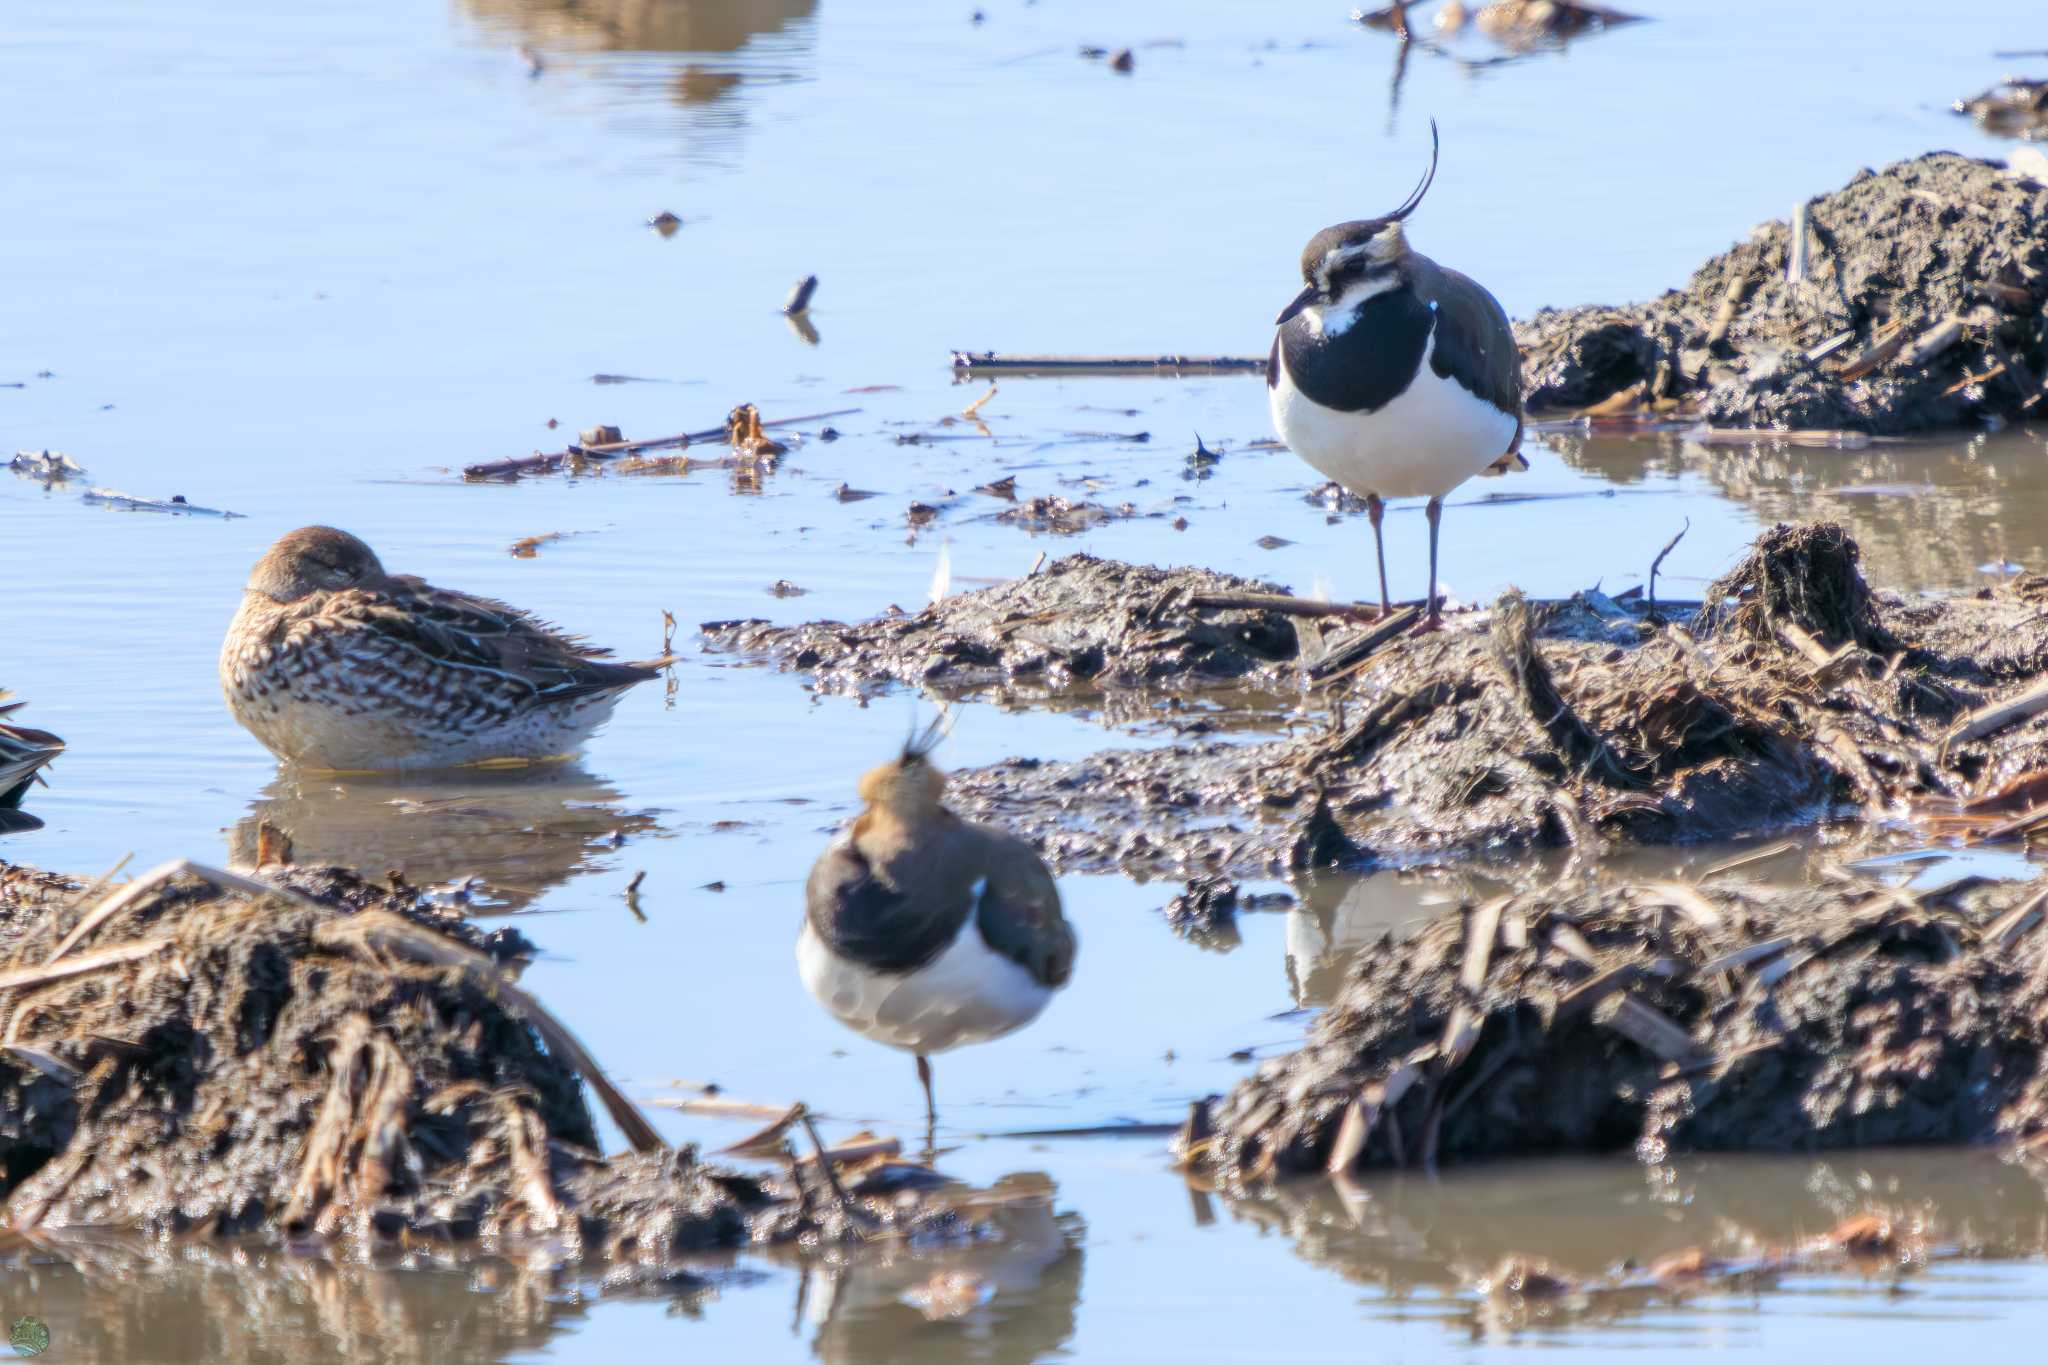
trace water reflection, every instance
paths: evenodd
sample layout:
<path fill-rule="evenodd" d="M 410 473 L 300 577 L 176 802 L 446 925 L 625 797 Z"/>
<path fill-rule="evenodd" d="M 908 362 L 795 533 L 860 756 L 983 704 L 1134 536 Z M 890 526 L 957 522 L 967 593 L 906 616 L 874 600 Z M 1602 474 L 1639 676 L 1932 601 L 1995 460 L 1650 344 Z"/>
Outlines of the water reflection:
<path fill-rule="evenodd" d="M 1764 446 L 1709 446 L 1677 439 L 1602 437 L 1551 437 L 1551 445 L 1573 466 L 1623 486 L 1687 473 L 1703 477 L 1728 496 L 1750 504 L 1761 522 L 1823 518 L 1841 521 L 1861 545 L 1864 573 L 1874 585 L 1905 590 L 1973 588 L 2015 571 L 2048 572 L 2048 437 L 2039 431 L 2016 430 L 1957 440 L 1874 444 L 1858 450 Z"/>
<path fill-rule="evenodd" d="M 1300 899 L 1287 913 L 1285 941 L 1287 983 L 1296 1006 L 1325 1006 L 1335 1000 L 1357 958 L 1388 936 L 1403 940 L 1434 916 L 1465 903 L 1473 903 L 1512 888 L 1489 877 L 1462 869 L 1450 872 L 1382 872 L 1359 875 L 1325 874 L 1304 876 L 1293 888 Z M 1540 880 L 1541 872 L 1530 871 L 1525 880 Z"/>
<path fill-rule="evenodd" d="M 1033 1362 L 1055 1355 L 1073 1336 L 1080 1297 L 1083 1228 L 1076 1217 L 1053 1213 L 1051 1179 L 1036 1173 L 1009 1176 L 995 1183 L 991 1193 L 1019 1197 L 995 1215 L 1003 1233 L 1000 1239 L 963 1248 L 934 1250 L 899 1244 L 869 1251 L 850 1261 L 813 1264 L 804 1270 L 799 1316 L 813 1328 L 812 1349 L 820 1359 L 840 1365 L 924 1361 Z M 921 1293 L 948 1276 L 938 1283 L 937 1302 L 920 1308 Z"/>
<path fill-rule="evenodd" d="M 1700 1157 L 1649 1169 L 1626 1160 L 1568 1160 L 1508 1164 L 1446 1174 L 1441 1180 L 1383 1174 L 1362 1182 L 1317 1180 L 1285 1183 L 1223 1202 L 1230 1215 L 1287 1236 L 1303 1258 L 1386 1296 L 1368 1311 L 1406 1315 L 1409 1302 L 1465 1293 L 1471 1282 L 1512 1254 L 1539 1257 L 1580 1278 L 1692 1248 L 1728 1255 L 1797 1242 L 1864 1211 L 1924 1219 L 1937 1244 L 1961 1245 L 1974 1254 L 2005 1258 L 2036 1257 L 2048 1248 L 2048 1190 L 2034 1171 L 1979 1150 L 1861 1151 L 1832 1157 Z M 1461 1301 L 1449 1320 L 1478 1330 L 1492 1321 L 1478 1302 Z M 1886 1285 L 1862 1295 L 1862 1312 L 1891 1311 Z M 1607 1314 L 1643 1307 L 1648 1298 L 1606 1300 L 1598 1305 Z M 1952 1309 L 1989 1316 L 1995 1303 Z M 1834 1311 L 1858 1311 L 1840 1301 Z"/>
<path fill-rule="evenodd" d="M 490 29 L 515 33 L 520 40 L 548 51 L 690 54 L 712 59 L 681 62 L 668 77 L 669 97 L 682 106 L 708 105 L 725 99 L 749 81 L 790 79 L 799 74 L 789 59 L 811 47 L 809 36 L 777 48 L 775 66 L 766 65 L 746 50 L 759 38 L 794 29 L 814 14 L 814 0 L 581 0 L 460 0 L 462 8 Z M 716 60 L 745 53 L 744 60 Z"/>
<path fill-rule="evenodd" d="M 237 862 L 256 862 L 259 826 L 266 821 L 291 838 L 293 858 L 302 863 L 337 863 L 373 877 L 389 869 L 422 886 L 476 877 L 486 883 L 492 908 L 521 909 L 631 839 L 659 828 L 653 812 L 623 808 L 617 788 L 573 762 L 497 772 L 471 770 L 418 774 L 308 775 L 286 768 L 265 788 L 230 834 L 230 857 Z"/>
<path fill-rule="evenodd" d="M 585 1316 L 588 1303 L 553 1275 L 500 1263 L 470 1271 L 388 1269 L 258 1253 L 211 1256 L 198 1250 L 175 1262 L 149 1257 L 133 1246 L 94 1246 L 66 1238 L 60 1256 L 18 1252 L 0 1272 L 0 1292 L 10 1306 L 8 1321 L 30 1310 L 50 1328 L 50 1360 L 110 1365 L 145 1360 L 174 1365 L 232 1361 L 282 1364 L 309 1359 L 398 1363 L 499 1359 L 544 1347 Z"/>

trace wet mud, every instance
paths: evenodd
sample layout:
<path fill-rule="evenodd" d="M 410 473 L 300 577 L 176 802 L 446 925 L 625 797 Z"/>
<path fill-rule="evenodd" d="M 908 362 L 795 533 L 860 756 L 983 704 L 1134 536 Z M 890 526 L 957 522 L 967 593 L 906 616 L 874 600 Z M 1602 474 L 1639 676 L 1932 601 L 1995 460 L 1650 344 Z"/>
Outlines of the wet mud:
<path fill-rule="evenodd" d="M 929 686 L 956 693 L 987 688 L 1027 697 L 1083 686 L 1107 690 L 1160 686 L 1202 687 L 1276 680 L 1287 675 L 1301 648 L 1286 591 L 1269 583 L 1196 568 L 1162 569 L 1077 554 L 1050 562 L 1034 575 L 983 590 L 955 595 L 915 613 L 895 607 L 879 618 L 851 625 L 831 621 L 788 627 L 761 620 L 706 622 L 701 629 L 709 646 L 811 674 L 820 691 L 861 695 L 898 683 Z M 1248 597 L 1266 600 L 1247 607 L 1227 604 Z"/>
<path fill-rule="evenodd" d="M 1843 1147 L 2010 1141 L 2025 1149 L 2048 1140 L 2043 967 L 2048 955 L 2040 894 L 2027 886 L 1966 881 L 1918 895 L 1845 875 L 1833 886 L 1791 889 L 1728 881 L 1559 886 L 1469 903 L 1402 943 L 1388 938 L 1363 956 L 1300 1050 L 1272 1060 L 1189 1125 L 1183 1157 L 1231 1181 L 1295 1172 L 1437 1165 L 1513 1154 L 1631 1150 L 1650 1163 L 1687 1151 L 1808 1151 Z"/>
<path fill-rule="evenodd" d="M 1684 287 L 1642 304 L 1544 310 L 1517 325 L 1530 411 L 1581 411 L 1596 405 L 1694 415 L 1715 426 L 1838 429 L 1875 433 L 1924 431 L 2040 413 L 2048 356 L 2048 186 L 1998 165 L 1946 153 L 1933 153 L 1874 172 L 1864 171 L 1843 188 L 1810 201 L 1808 238 L 1799 244 L 1788 221 L 1765 222 L 1740 244 L 1707 262 Z"/>
<path fill-rule="evenodd" d="M 10 866 L 0 878 L 0 990 L 10 1027 L 0 1062 L 0 1189 L 10 1231 L 46 1238 L 86 1229 L 213 1246 L 247 1244 L 407 1265 L 459 1262 L 488 1250 L 603 1276 L 606 1287 L 690 1288 L 698 1283 L 682 1257 L 750 1244 L 851 1243 L 909 1235 L 940 1243 L 987 1231 L 959 1187 L 925 1168 L 875 1161 L 827 1181 L 815 1161 L 751 1175 L 663 1145 L 560 1022 L 514 984 L 530 945 L 511 929 L 488 934 L 434 908 L 400 880 L 380 887 L 338 869 L 266 866 L 262 880 L 179 864 L 105 894 Z M 606 1157 L 583 1090 L 593 1086 L 636 1151 Z"/>
<path fill-rule="evenodd" d="M 1125 688 L 1125 710 L 1167 714 L 1207 689 L 1255 684 L 1302 698 L 1297 714 L 1268 713 L 1277 739 L 1216 735 L 1053 762 L 1024 756 L 954 774 L 949 788 L 959 809 L 1029 836 L 1056 867 L 1172 876 L 1259 875 L 1379 861 L 1737 838 L 1847 815 L 1966 814 L 1984 833 L 2048 800 L 2048 759 L 2048 625 L 2042 581 L 2026 576 L 1966 599 L 1908 598 L 1871 590 L 1860 575 L 1858 547 L 1837 525 L 1819 524 L 1769 530 L 1694 611 L 1619 604 L 1596 592 L 1540 603 L 1510 592 L 1490 609 L 1453 614 L 1439 633 L 1403 633 L 1311 603 L 1246 610 L 1203 605 L 1276 589 L 1195 570 L 1149 570 L 1076 555 L 1031 578 L 861 625 L 712 627 L 713 637 L 818 673 L 821 687 L 858 691 L 897 681 L 1029 690 Z"/>

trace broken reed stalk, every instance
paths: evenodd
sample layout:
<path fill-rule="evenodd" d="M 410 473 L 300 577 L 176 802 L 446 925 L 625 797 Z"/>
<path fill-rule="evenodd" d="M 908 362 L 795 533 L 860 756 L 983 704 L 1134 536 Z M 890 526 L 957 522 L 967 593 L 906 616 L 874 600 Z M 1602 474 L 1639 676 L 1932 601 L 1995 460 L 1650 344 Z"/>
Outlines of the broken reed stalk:
<path fill-rule="evenodd" d="M 1648 576 L 1647 599 L 1647 620 L 1652 624 L 1663 624 L 1657 612 L 1655 591 L 1657 575 L 1666 557 L 1674 550 L 1689 530 L 1690 521 L 1687 516 L 1681 529 L 1663 548 L 1653 560 Z"/>
<path fill-rule="evenodd" d="M 1007 373 L 1022 376 L 1038 373 L 1054 374 L 1084 372 L 1117 373 L 1263 373 L 1267 358 L 1260 356 L 1189 355 L 1126 356 L 1077 354 L 1007 354 L 990 351 L 978 352 L 954 350 L 951 363 L 956 374 Z"/>
<path fill-rule="evenodd" d="M 602 460 L 649 450 L 688 446 L 693 443 L 721 439 L 727 435 L 728 427 L 723 424 L 716 427 L 660 438 L 585 445 L 572 444 L 563 450 L 465 466 L 463 472 L 465 480 L 489 480 L 550 471 L 574 457 Z M 859 407 L 821 412 L 760 422 L 762 429 L 777 428 L 852 415 L 860 412 Z"/>
<path fill-rule="evenodd" d="M 315 941 L 329 947 L 374 950 L 428 965 L 461 971 L 482 988 L 495 993 L 538 1032 L 548 1049 L 584 1077 L 633 1148 L 640 1152 L 661 1150 L 667 1145 L 630 1100 L 620 1092 L 572 1032 L 531 995 L 511 981 L 488 957 L 463 945 L 449 941 L 389 911 L 366 911 L 323 926 L 315 932 Z"/>

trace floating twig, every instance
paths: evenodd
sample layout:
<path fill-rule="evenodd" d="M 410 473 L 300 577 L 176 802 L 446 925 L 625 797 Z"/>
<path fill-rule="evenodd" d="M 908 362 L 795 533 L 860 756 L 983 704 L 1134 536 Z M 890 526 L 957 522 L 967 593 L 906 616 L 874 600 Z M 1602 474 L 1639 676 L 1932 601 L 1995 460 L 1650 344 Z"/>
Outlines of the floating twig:
<path fill-rule="evenodd" d="M 552 471 L 573 458 L 600 460 L 651 450 L 687 446 L 695 442 L 726 439 L 729 426 L 722 424 L 716 427 L 671 436 L 635 441 L 617 441 L 573 445 L 563 450 L 465 466 L 463 473 L 466 480 L 515 478 L 523 474 Z M 846 416 L 861 412 L 859 408 L 834 410 L 761 422 L 762 428 L 776 428 Z"/>
<path fill-rule="evenodd" d="M 956 373 L 1065 374 L 1080 372 L 1115 373 L 1263 373 L 1266 363 L 1265 357 L 1243 356 L 1165 354 L 1154 356 L 1129 356 L 1074 354 L 1004 354 L 991 351 L 977 352 L 955 350 L 952 354 L 952 366 Z"/>

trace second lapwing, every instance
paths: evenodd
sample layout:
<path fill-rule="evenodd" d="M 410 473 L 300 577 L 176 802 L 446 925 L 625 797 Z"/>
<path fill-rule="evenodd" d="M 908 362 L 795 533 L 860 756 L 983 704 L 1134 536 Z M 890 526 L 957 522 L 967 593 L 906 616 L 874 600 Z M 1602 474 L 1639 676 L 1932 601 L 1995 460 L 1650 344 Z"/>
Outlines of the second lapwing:
<path fill-rule="evenodd" d="M 858 787 L 866 808 L 824 851 L 810 874 L 797 950 L 799 973 L 810 994 L 842 1024 L 870 1039 L 914 1054 L 926 1101 L 928 1133 L 936 1118 L 930 1055 L 1004 1036 L 1033 1021 L 1071 977 L 1078 944 L 1051 874 L 1032 846 L 1006 832 L 964 820 L 944 805 L 945 778 L 929 758 L 940 729 L 936 725 L 893 760 L 865 774 Z"/>
<path fill-rule="evenodd" d="M 1436 174 L 1438 146 L 1433 122 L 1430 169 L 1404 203 L 1384 216 L 1338 223 L 1315 234 L 1301 256 L 1302 289 L 1278 316 L 1266 372 L 1272 416 L 1280 439 L 1316 470 L 1365 500 L 1375 539 L 1383 611 L 1390 611 L 1382 528 L 1384 498 L 1425 497 L 1431 548 L 1426 624 L 1438 624 L 1437 547 L 1443 497 L 1476 473 L 1519 460 L 1522 382 L 1519 355 L 1506 313 L 1491 293 L 1474 280 L 1415 251 L 1409 246 L 1403 225 L 1420 204 Z"/>

